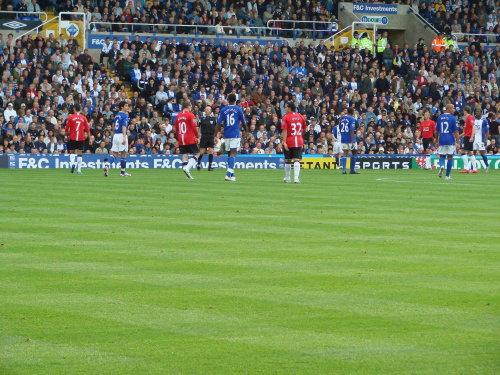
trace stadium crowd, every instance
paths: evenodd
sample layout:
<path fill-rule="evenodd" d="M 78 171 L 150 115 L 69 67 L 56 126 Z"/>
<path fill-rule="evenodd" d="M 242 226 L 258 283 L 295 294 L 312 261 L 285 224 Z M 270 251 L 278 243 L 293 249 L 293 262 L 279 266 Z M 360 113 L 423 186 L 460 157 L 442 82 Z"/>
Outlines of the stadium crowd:
<path fill-rule="evenodd" d="M 477 40 L 483 42 L 500 43 L 500 2 L 493 0 L 476 1 L 460 0 L 453 1 L 447 0 L 435 0 L 431 1 L 425 0 L 419 0 L 412 3 L 413 8 L 418 9 L 419 14 L 424 18 L 440 32 L 447 35 L 453 35 L 459 41 L 467 40 L 472 42 Z"/>
<path fill-rule="evenodd" d="M 195 115 L 202 119 L 205 106 L 211 106 L 216 117 L 230 92 L 235 94 L 244 110 L 248 131 L 242 136 L 241 154 L 273 154 L 282 152 L 279 135 L 285 102 L 292 99 L 309 123 L 304 136 L 304 154 L 324 154 L 333 152 L 331 129 L 349 106 L 356 108 L 358 154 L 423 154 L 419 125 L 426 110 L 436 119 L 448 102 L 454 104 L 457 115 L 463 123 L 463 108 L 467 105 L 480 109 L 485 118 L 490 112 L 490 138 L 487 143 L 487 153 L 497 154 L 500 108 L 498 82 L 500 78 L 500 49 L 476 40 L 460 51 L 455 44 L 421 40 L 414 45 L 392 43 L 386 32 L 381 32 L 374 46 L 363 34 L 355 34 L 348 44 L 339 49 L 328 48 L 323 41 L 273 42 L 245 41 L 230 38 L 217 44 L 210 37 L 197 39 L 186 37 L 149 37 L 143 42 L 137 34 L 129 36 L 121 43 L 114 37 L 107 39 L 97 60 L 72 37 L 51 35 L 47 38 L 26 36 L 16 41 L 11 33 L 5 38 L 0 34 L 0 71 L 1 129 L 0 152 L 67 153 L 64 124 L 75 103 L 79 103 L 93 130 L 86 142 L 86 153 L 108 153 L 111 147 L 112 124 L 118 101 L 128 100 L 132 108 L 129 135 L 130 154 L 170 154 L 179 152 L 172 123 L 183 102 L 191 99 Z M 181 24 L 195 17 L 218 17 L 226 23 L 233 18 L 251 30 L 256 16 L 266 23 L 268 19 L 293 19 L 306 8 L 307 17 L 316 13 L 319 19 L 329 19 L 337 2 L 266 1 L 262 0 L 239 1 L 147 2 L 104 2 L 68 0 L 61 10 L 75 9 L 91 12 L 92 19 L 109 20 L 126 17 L 133 23 L 136 14 L 141 21 L 150 14 L 166 14 Z M 214 150 L 219 153 L 222 142 L 220 133 Z M 496 3 L 493 14 L 500 12 Z"/>

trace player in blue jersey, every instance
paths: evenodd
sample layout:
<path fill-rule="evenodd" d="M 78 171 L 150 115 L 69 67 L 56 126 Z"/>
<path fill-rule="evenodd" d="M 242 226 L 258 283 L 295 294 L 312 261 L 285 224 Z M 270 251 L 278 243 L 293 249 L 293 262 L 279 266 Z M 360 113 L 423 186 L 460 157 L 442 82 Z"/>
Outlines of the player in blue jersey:
<path fill-rule="evenodd" d="M 334 142 L 333 148 L 333 152 L 336 158 L 337 166 L 339 169 L 340 167 L 340 155 L 343 153 L 342 148 L 341 138 L 340 127 L 339 125 L 335 125 L 332 129 L 332 138 Z"/>
<path fill-rule="evenodd" d="M 476 109 L 475 112 L 474 128 L 473 149 L 473 154 L 471 157 L 471 167 L 470 169 L 471 173 L 477 173 L 477 168 L 475 164 L 475 155 L 479 152 L 484 162 L 486 167 L 485 171 L 489 173 L 489 163 L 486 155 L 486 151 L 485 144 L 488 138 L 489 132 L 489 123 L 487 119 L 482 119 L 482 113 L 480 109 Z"/>
<path fill-rule="evenodd" d="M 355 134 L 356 126 L 356 121 L 354 117 L 354 108 L 350 107 L 347 110 L 347 115 L 341 117 L 339 122 L 341 141 L 343 151 L 343 155 L 341 159 L 341 163 L 343 174 L 347 174 L 346 170 L 347 158 L 350 150 L 352 154 L 350 165 L 350 174 L 359 174 L 359 172 L 355 170 L 356 157 L 357 153 L 357 143 Z"/>
<path fill-rule="evenodd" d="M 242 126 L 246 130 L 245 120 L 242 108 L 235 105 L 236 101 L 236 94 L 228 94 L 228 101 L 229 105 L 222 108 L 217 121 L 218 123 L 215 130 L 215 134 L 218 134 L 222 125 L 224 131 L 225 149 L 228 153 L 227 173 L 225 179 L 227 181 L 236 181 L 234 173 L 235 158 L 240 146 L 241 133 L 240 126 Z"/>
<path fill-rule="evenodd" d="M 114 133 L 112 146 L 111 150 L 112 154 L 109 159 L 104 159 L 105 164 L 104 169 L 104 176 L 108 177 L 108 169 L 118 156 L 119 152 L 121 157 L 121 177 L 130 177 L 131 175 L 125 172 L 126 164 L 126 160 L 128 149 L 128 138 L 127 134 L 129 117 L 128 114 L 130 110 L 128 102 L 123 101 L 118 104 L 119 112 L 115 116 L 113 122 Z"/>
<path fill-rule="evenodd" d="M 437 120 L 435 132 L 435 143 L 439 145 L 438 151 L 439 159 L 439 165 L 440 167 L 438 176 L 442 177 L 445 166 L 445 157 L 447 157 L 446 172 L 445 180 L 451 180 L 450 174 L 451 172 L 453 160 L 453 154 L 460 149 L 459 130 L 456 117 L 452 114 L 456 111 L 454 105 L 450 103 L 446 105 L 445 113 L 439 116 Z"/>

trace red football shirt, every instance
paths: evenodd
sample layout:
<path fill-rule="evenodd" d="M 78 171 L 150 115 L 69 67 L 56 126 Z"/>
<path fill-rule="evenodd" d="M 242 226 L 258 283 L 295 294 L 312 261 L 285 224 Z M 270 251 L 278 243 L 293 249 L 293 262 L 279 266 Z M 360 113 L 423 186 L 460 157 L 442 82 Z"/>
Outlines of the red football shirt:
<path fill-rule="evenodd" d="M 287 131 L 286 143 L 289 148 L 299 147 L 303 147 L 303 133 L 306 128 L 306 124 L 303 116 L 299 113 L 294 112 L 290 112 L 284 116 L 282 120 L 282 130 L 286 129 Z"/>
<path fill-rule="evenodd" d="M 435 130 L 436 124 L 434 121 L 430 120 L 426 121 L 422 121 L 420 125 L 420 130 L 422 134 L 422 138 L 425 139 L 432 139 Z"/>
<path fill-rule="evenodd" d="M 69 116 L 67 120 L 66 126 L 65 128 L 66 132 L 69 132 L 69 139 L 75 141 L 85 141 L 84 133 L 90 134 L 90 130 L 88 122 L 85 116 L 79 113 L 76 113 Z"/>
<path fill-rule="evenodd" d="M 175 129 L 178 139 L 179 145 L 189 145 L 197 143 L 196 139 L 199 138 L 198 128 L 194 114 L 188 111 L 182 111 L 176 116 L 175 125 Z"/>
<path fill-rule="evenodd" d="M 475 122 L 474 118 L 470 113 L 465 120 L 464 131 L 464 136 L 469 137 L 471 137 L 472 133 L 472 129 L 475 124 Z"/>

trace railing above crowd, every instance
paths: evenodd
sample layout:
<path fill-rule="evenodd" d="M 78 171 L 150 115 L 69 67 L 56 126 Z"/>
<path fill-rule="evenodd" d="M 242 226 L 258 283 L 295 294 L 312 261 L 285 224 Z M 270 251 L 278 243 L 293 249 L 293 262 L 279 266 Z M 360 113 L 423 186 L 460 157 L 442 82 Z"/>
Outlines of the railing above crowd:
<path fill-rule="evenodd" d="M 285 27 L 287 22 L 274 20 L 270 20 L 267 27 L 244 26 L 202 25 L 163 24 L 143 23 L 121 23 L 99 22 L 89 22 L 89 32 L 120 32 L 141 33 L 154 33 L 200 35 L 231 36 L 239 37 L 244 36 L 266 37 L 287 38 L 305 38 L 314 40 L 327 38 L 337 30 L 332 29 L 337 23 L 331 22 L 319 27 L 318 23 L 311 23 L 311 27 L 296 27 L 292 23 L 291 27 Z"/>
<path fill-rule="evenodd" d="M 48 20 L 48 16 L 46 12 L 33 12 L 25 11 L 21 12 L 11 11 L 0 11 L 0 19 L 3 18 L 3 14 L 15 16 L 14 17 L 14 19 L 19 20 L 40 21 L 44 22 Z"/>
<path fill-rule="evenodd" d="M 459 42 L 474 42 L 477 36 L 479 39 L 479 41 L 487 44 L 494 43 L 500 43 L 500 35 L 492 33 L 491 34 L 465 33 L 460 32 L 456 33 L 451 33 L 452 36 Z"/>
<path fill-rule="evenodd" d="M 314 40 L 321 39 L 327 42 L 352 26 L 350 25 L 339 31 L 337 22 L 331 21 L 324 22 L 287 20 L 269 20 L 266 26 L 262 27 L 239 25 L 234 26 L 220 25 L 189 25 L 175 24 L 107 22 L 100 21 L 87 23 L 86 32 L 96 33 L 101 32 L 126 32 L 134 34 L 138 33 L 196 35 L 213 35 L 217 37 L 267 37 L 297 39 L 310 39 Z M 476 33 L 452 32 L 451 34 L 457 42 L 472 43 L 478 37 L 480 42 L 487 43 L 500 43 L 500 35 L 492 33 Z M 45 12 L 22 12 L 28 15 L 39 15 L 41 23 L 20 35 L 15 36 L 15 40 L 31 33 L 37 34 L 48 24 L 55 20 L 60 19 L 61 15 L 50 20 Z M 438 30 L 414 9 L 410 8 L 412 13 L 420 19 L 437 34 Z M 19 12 L 9 11 L 0 11 L 0 19 L 5 15 L 14 15 L 16 20 L 20 20 Z"/>

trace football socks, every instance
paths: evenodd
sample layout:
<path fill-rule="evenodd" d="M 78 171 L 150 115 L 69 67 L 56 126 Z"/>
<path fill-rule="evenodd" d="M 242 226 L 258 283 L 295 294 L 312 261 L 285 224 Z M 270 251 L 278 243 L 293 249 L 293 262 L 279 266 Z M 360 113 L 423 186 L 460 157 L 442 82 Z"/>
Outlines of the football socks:
<path fill-rule="evenodd" d="M 448 159 L 447 162 L 446 173 L 446 177 L 449 177 L 451 172 L 453 163 L 453 159 Z"/>
<path fill-rule="evenodd" d="M 476 159 L 475 155 L 472 155 L 470 158 L 470 168 L 468 169 L 472 170 L 476 170 L 477 169 L 476 164 Z"/>
<path fill-rule="evenodd" d="M 463 169 L 467 170 L 471 169 L 469 167 L 469 160 L 467 154 L 463 154 L 465 155 L 462 155 L 462 159 L 463 161 L 464 167 Z"/>
<path fill-rule="evenodd" d="M 354 172 L 355 168 L 356 161 L 357 157 L 356 156 L 352 156 L 351 159 L 351 163 L 350 168 L 351 172 Z"/>
<path fill-rule="evenodd" d="M 125 174 L 126 163 L 126 159 L 125 158 L 121 158 L 120 162 L 121 164 L 121 173 L 124 174 Z"/>
<path fill-rule="evenodd" d="M 300 170 L 300 162 L 296 161 L 294 163 L 294 179 L 298 179 L 299 178 Z"/>
<path fill-rule="evenodd" d="M 445 158 L 441 157 L 439 159 L 439 166 L 443 168 L 445 167 Z"/>
<path fill-rule="evenodd" d="M 487 168 L 489 165 L 489 163 L 486 155 L 484 154 L 485 155 L 481 155 L 484 162 Z"/>
<path fill-rule="evenodd" d="M 187 166 L 188 170 L 195 166 L 196 165 L 198 160 L 195 156 L 191 156 L 188 162 Z"/>
<path fill-rule="evenodd" d="M 235 157 L 230 156 L 228 159 L 227 176 L 231 177 L 234 176 L 234 169 L 235 161 Z"/>
<path fill-rule="evenodd" d="M 290 180 L 291 168 L 291 164 L 287 163 L 285 165 L 285 175 L 286 179 Z"/>

